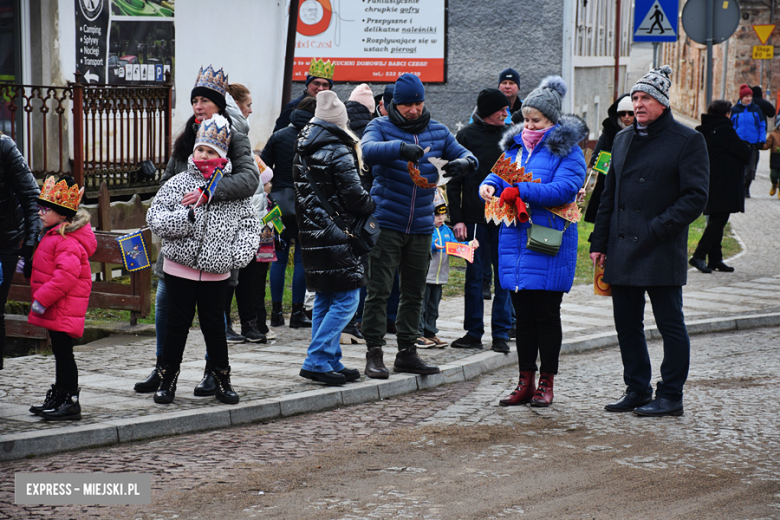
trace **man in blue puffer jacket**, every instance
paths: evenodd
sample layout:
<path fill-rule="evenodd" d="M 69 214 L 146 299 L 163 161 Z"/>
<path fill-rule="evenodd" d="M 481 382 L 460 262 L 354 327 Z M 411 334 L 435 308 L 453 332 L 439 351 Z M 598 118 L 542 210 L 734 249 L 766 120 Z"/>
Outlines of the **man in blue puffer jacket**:
<path fill-rule="evenodd" d="M 408 163 L 412 161 L 422 177 L 430 183 L 438 182 L 438 170 L 426 159 L 431 157 L 449 160 L 443 169 L 448 177 L 461 177 L 473 172 L 478 165 L 477 158 L 458 143 L 446 127 L 430 118 L 430 114 L 424 106 L 424 88 L 419 78 L 412 74 L 404 74 L 396 81 L 392 103 L 386 109 L 389 115 L 372 120 L 365 129 L 361 143 L 363 158 L 368 167 L 373 167 L 374 182 L 371 193 L 376 205 L 375 215 L 381 230 L 377 244 L 369 254 L 369 287 L 364 309 L 362 332 L 368 346 L 366 376 L 373 378 L 389 378 L 389 372 L 383 362 L 382 348 L 386 331 L 386 302 L 391 290 L 395 272 L 400 266 L 401 278 L 401 302 L 396 319 L 398 351 L 394 365 L 394 372 L 425 374 L 439 373 L 439 368 L 423 362 L 416 353 L 417 334 L 430 254 L 431 237 L 434 227 L 434 211 L 433 200 L 435 189 L 419 187 L 410 177 Z"/>
<path fill-rule="evenodd" d="M 731 120 L 735 130 L 740 138 L 751 147 L 752 153 L 751 161 L 745 168 L 744 184 L 745 192 L 745 197 L 750 198 L 749 188 L 755 176 L 757 166 L 758 152 L 766 141 L 766 118 L 761 109 L 753 100 L 753 90 L 746 84 L 742 84 L 739 91 L 740 101 L 733 106 L 731 112 Z"/>

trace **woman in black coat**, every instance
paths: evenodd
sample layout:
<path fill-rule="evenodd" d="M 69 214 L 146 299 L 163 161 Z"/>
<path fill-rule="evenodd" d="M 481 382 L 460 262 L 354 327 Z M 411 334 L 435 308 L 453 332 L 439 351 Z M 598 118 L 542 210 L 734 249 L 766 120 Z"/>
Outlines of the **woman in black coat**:
<path fill-rule="evenodd" d="M 705 230 L 689 263 L 703 273 L 710 273 L 714 270 L 733 273 L 734 269 L 723 262 L 721 243 L 725 226 L 731 213 L 744 212 L 744 168 L 751 159 L 752 150 L 737 134 L 729 118 L 731 103 L 725 100 L 714 100 L 709 105 L 707 114 L 702 114 L 702 124 L 695 129 L 704 135 L 707 146 L 710 165 L 709 192 L 708 199 L 704 214 L 709 216 Z"/>
<path fill-rule="evenodd" d="M 359 300 L 359 289 L 368 283 L 365 265 L 353 251 L 347 235 L 334 222 L 324 208 L 320 197 L 312 188 L 311 179 L 349 229 L 353 229 L 358 218 L 372 214 L 376 206 L 370 195 L 363 187 L 358 173 L 362 166 L 358 139 L 347 127 L 348 118 L 345 106 L 332 91 L 318 92 L 315 116 L 299 134 L 296 144 L 296 155 L 293 177 L 295 184 L 296 210 L 299 232 L 298 238 L 305 270 L 307 288 L 316 292 L 312 321 L 312 339 L 300 375 L 305 378 L 335 386 L 360 378 L 359 370 L 345 368 L 341 361 L 341 350 L 339 342 L 341 332 L 354 316 Z"/>
<path fill-rule="evenodd" d="M 0 264 L 2 271 L 0 287 L 0 370 L 3 366 L 2 358 L 5 342 L 5 330 L 4 311 L 13 276 L 20 256 L 25 260 L 25 276 L 29 278 L 31 272 L 33 251 L 42 226 L 37 209 L 37 202 L 40 191 L 36 181 L 23 157 L 11 137 L 0 134 Z"/>
<path fill-rule="evenodd" d="M 634 117 L 633 106 L 629 94 L 623 94 L 608 108 L 608 117 L 602 122 L 602 130 L 595 148 L 591 156 L 590 167 L 594 165 L 601 151 L 611 152 L 614 140 L 617 133 L 633 124 Z M 596 182 L 583 218 L 585 222 L 595 223 L 601 196 L 605 185 L 604 175 L 594 171 L 597 176 Z"/>

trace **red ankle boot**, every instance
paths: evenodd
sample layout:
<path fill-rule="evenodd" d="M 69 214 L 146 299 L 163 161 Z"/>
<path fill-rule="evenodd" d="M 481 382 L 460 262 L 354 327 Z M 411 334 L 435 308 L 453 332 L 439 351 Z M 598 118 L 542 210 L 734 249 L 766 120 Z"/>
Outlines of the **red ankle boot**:
<path fill-rule="evenodd" d="M 538 407 L 549 407 L 553 400 L 553 390 L 554 374 L 542 373 L 540 376 L 538 387 L 535 394 L 531 400 L 531 406 Z"/>
<path fill-rule="evenodd" d="M 522 371 L 520 373 L 518 386 L 510 395 L 500 400 L 499 404 L 502 406 L 511 406 L 523 404 L 530 402 L 535 392 L 535 372 L 531 371 Z"/>

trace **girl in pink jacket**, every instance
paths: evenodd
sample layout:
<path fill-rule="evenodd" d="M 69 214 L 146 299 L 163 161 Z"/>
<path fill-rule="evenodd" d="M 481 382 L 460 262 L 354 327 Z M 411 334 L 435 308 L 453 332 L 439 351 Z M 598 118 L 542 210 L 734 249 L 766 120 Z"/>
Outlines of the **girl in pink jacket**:
<path fill-rule="evenodd" d="M 43 226 L 38 246 L 33 257 L 32 275 L 30 281 L 33 303 L 28 319 L 28 323 L 48 329 L 55 358 L 56 378 L 42 405 L 30 407 L 30 412 L 49 420 L 81 420 L 81 410 L 79 402 L 78 371 L 73 353 L 73 339 L 83 336 L 85 319 L 92 285 L 92 281 L 89 258 L 97 249 L 96 239 L 90 225 L 90 213 L 78 207 L 85 190 L 79 188 L 72 177 L 67 176 L 56 182 L 53 176 L 46 179 L 38 201 L 38 210 Z"/>

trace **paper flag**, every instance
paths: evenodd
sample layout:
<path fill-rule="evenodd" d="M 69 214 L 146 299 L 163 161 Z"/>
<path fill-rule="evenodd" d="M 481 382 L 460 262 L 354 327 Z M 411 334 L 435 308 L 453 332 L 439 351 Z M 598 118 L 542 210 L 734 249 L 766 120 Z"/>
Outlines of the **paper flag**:
<path fill-rule="evenodd" d="M 454 242 L 447 242 L 445 245 L 446 249 L 445 250 L 448 255 L 464 258 L 466 260 L 470 263 L 473 263 L 474 253 L 474 248 L 467 244 L 462 244 Z"/>
<path fill-rule="evenodd" d="M 141 230 L 118 238 L 117 239 L 121 252 L 125 269 L 129 272 L 139 271 L 151 266 L 147 247 Z"/>
<path fill-rule="evenodd" d="M 216 190 L 218 184 L 223 177 L 223 172 L 221 168 L 215 168 L 213 173 L 206 188 L 206 192 L 209 201 L 211 201 Z"/>
<path fill-rule="evenodd" d="M 606 151 L 600 151 L 597 160 L 592 169 L 599 172 L 603 174 L 607 174 L 610 165 L 611 159 L 611 153 Z"/>
<path fill-rule="evenodd" d="M 270 222 L 274 227 L 276 229 L 277 233 L 281 233 L 283 229 L 282 218 L 281 220 L 282 214 L 281 210 L 278 205 L 277 205 L 263 217 L 262 222 L 263 225 L 266 225 Z"/>
<path fill-rule="evenodd" d="M 440 187 L 447 184 L 451 178 L 449 177 L 444 177 L 444 173 L 443 167 L 450 161 L 441 159 L 442 158 L 429 157 L 428 161 L 436 167 L 439 175 L 436 185 Z"/>

